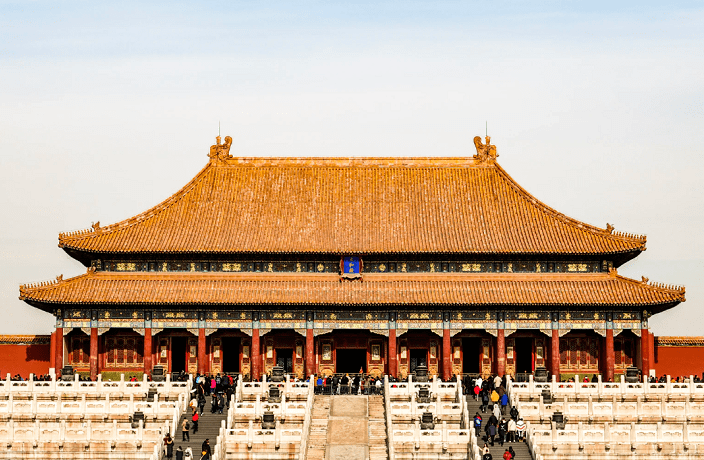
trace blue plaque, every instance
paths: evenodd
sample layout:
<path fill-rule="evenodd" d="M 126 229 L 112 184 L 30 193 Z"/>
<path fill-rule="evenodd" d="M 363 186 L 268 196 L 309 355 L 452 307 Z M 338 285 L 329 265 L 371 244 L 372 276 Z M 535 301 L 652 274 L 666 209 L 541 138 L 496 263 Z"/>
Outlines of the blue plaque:
<path fill-rule="evenodd" d="M 348 256 L 343 258 L 343 274 L 360 274 L 360 258 L 356 256 Z"/>

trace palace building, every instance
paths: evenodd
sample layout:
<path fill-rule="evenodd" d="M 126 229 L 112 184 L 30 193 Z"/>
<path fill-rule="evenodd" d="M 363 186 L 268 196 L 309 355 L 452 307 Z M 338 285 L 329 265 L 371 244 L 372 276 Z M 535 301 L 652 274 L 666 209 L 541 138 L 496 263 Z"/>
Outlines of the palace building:
<path fill-rule="evenodd" d="M 502 169 L 489 139 L 474 138 L 477 154 L 467 158 L 241 158 L 230 156 L 231 138 L 210 147 L 209 162 L 192 180 L 170 198 L 143 213 L 117 223 L 59 235 L 59 247 L 87 268 L 85 275 L 19 287 L 21 300 L 56 316 L 56 328 L 51 337 L 51 367 L 69 365 L 94 377 L 100 372 L 149 372 L 158 364 L 172 372 L 237 373 L 258 378 L 278 364 L 297 375 L 363 372 L 404 377 L 421 364 L 445 379 L 455 374 L 523 374 L 544 366 L 554 375 L 602 373 L 609 380 L 632 365 L 649 374 L 653 343 L 647 319 L 684 301 L 684 288 L 622 277 L 616 269 L 645 250 L 646 237 L 599 228 L 565 216 L 529 194 Z"/>

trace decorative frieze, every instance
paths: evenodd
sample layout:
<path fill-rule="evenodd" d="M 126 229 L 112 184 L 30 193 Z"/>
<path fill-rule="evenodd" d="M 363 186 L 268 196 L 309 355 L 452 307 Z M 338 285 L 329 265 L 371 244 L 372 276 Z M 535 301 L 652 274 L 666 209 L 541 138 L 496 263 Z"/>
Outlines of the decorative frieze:
<path fill-rule="evenodd" d="M 578 260 L 570 261 L 548 261 L 502 260 L 486 261 L 458 260 L 370 260 L 360 262 L 358 258 L 355 273 L 364 273 L 590 273 L 606 271 L 614 265 L 609 261 Z M 341 260 L 221 260 L 217 261 L 197 260 L 127 260 L 117 259 L 103 260 L 97 259 L 92 261 L 92 268 L 103 271 L 122 272 L 204 272 L 297 273 L 341 273 Z"/>

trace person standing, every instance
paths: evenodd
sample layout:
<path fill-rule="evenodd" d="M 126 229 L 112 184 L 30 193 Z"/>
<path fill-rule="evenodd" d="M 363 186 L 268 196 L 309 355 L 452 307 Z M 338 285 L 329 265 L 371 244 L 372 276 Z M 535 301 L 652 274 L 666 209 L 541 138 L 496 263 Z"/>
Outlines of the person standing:
<path fill-rule="evenodd" d="M 509 419 L 507 426 L 508 428 L 508 442 L 516 442 L 516 433 L 517 427 L 516 422 L 513 418 Z"/>
<path fill-rule="evenodd" d="M 519 441 L 520 442 L 524 440 L 525 438 L 526 429 L 526 425 L 524 421 L 523 420 L 520 416 L 516 424 L 517 428 L 517 433 Z"/>
<path fill-rule="evenodd" d="M 196 413 L 194 413 L 192 417 L 193 427 L 193 432 L 194 436 L 198 431 L 198 429 L 199 415 L 197 411 Z"/>
<path fill-rule="evenodd" d="M 512 456 L 508 449 L 506 449 L 505 453 L 503 455 L 503 459 L 506 460 L 512 460 L 513 457 Z"/>
<path fill-rule="evenodd" d="M 489 438 L 489 439 L 490 444 L 493 448 L 495 439 L 497 432 L 497 427 L 494 423 L 489 423 L 487 427 L 487 434 Z"/>
<path fill-rule="evenodd" d="M 480 438 L 480 433 L 482 422 L 482 418 L 477 411 L 474 417 L 474 422 L 475 434 L 477 438 Z"/>
<path fill-rule="evenodd" d="M 178 446 L 177 450 L 176 451 L 176 460 L 183 460 L 184 452 L 182 446 Z"/>
<path fill-rule="evenodd" d="M 182 425 L 182 441 L 190 441 L 189 431 L 190 429 L 190 424 L 187 418 L 185 416 Z"/>
<path fill-rule="evenodd" d="M 164 439 L 166 458 L 172 458 L 173 456 L 173 449 L 174 443 L 169 433 L 168 432 L 166 436 Z"/>
<path fill-rule="evenodd" d="M 212 454 L 211 452 L 211 448 L 209 443 L 209 439 L 206 438 L 204 442 L 202 443 L 201 454 L 201 460 L 210 460 Z"/>

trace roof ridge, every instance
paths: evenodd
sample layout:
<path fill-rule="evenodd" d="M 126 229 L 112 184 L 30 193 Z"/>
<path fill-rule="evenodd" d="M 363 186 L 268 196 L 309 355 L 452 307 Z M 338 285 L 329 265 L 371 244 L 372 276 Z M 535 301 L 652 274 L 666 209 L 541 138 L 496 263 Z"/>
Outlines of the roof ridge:
<path fill-rule="evenodd" d="M 29 293 L 53 289 L 67 283 L 72 283 L 86 277 L 90 276 L 96 272 L 95 268 L 89 267 L 85 273 L 72 277 L 64 279 L 63 274 L 56 276 L 54 280 L 50 280 L 24 284 L 20 284 L 20 300 L 25 300 Z"/>
<path fill-rule="evenodd" d="M 603 229 L 594 225 L 584 222 L 560 212 L 538 199 L 524 188 L 507 172 L 495 160 L 490 162 L 504 179 L 521 194 L 526 201 L 538 209 L 566 223 L 574 226 L 581 230 L 600 234 L 604 236 L 618 238 L 624 240 L 634 240 L 643 242 L 641 248 L 645 249 L 646 235 L 640 235 L 619 231 L 615 231 L 613 226 L 607 223 L 607 227 Z"/>
<path fill-rule="evenodd" d="M 674 285 L 649 281 L 649 278 L 642 276 L 640 281 L 619 274 L 615 268 L 609 270 L 609 275 L 617 279 L 638 285 L 641 285 L 653 290 L 680 294 L 681 301 L 684 302 L 686 289 L 684 285 Z"/>
<path fill-rule="evenodd" d="M 141 213 L 118 222 L 102 227 L 99 221 L 93 224 L 92 228 L 63 233 L 59 233 L 59 247 L 64 247 L 65 240 L 71 240 L 82 239 L 89 236 L 96 235 L 108 231 L 115 231 L 122 230 L 151 218 L 175 204 L 191 191 L 210 168 L 219 162 L 210 161 L 189 182 L 163 201 Z"/>

